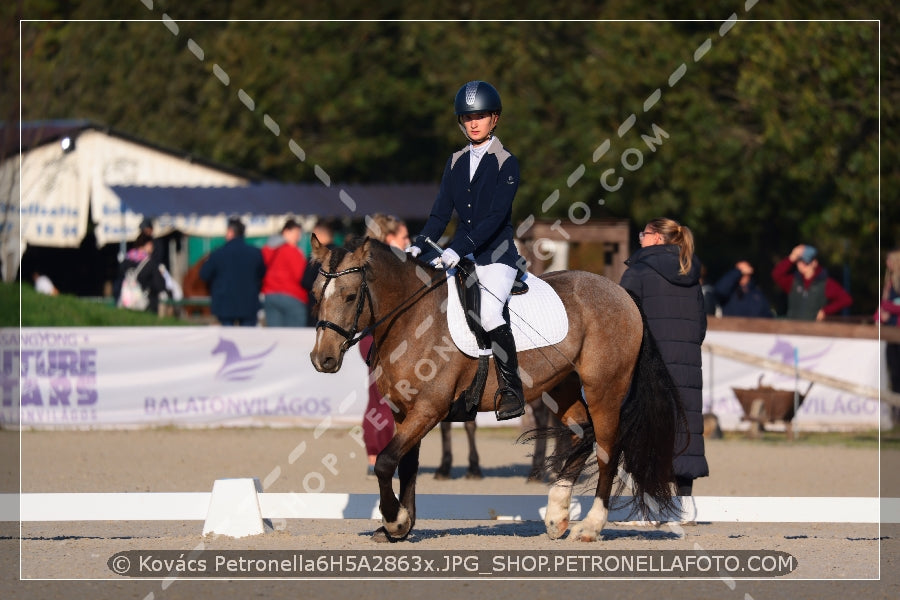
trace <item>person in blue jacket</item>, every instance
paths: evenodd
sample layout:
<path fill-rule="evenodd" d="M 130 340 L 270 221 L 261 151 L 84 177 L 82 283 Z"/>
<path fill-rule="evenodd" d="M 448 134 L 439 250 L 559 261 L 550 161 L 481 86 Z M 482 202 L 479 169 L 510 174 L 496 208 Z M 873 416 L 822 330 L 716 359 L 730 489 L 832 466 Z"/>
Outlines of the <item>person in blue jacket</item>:
<path fill-rule="evenodd" d="M 753 279 L 754 270 L 748 261 L 743 260 L 736 263 L 735 267 L 730 270 L 718 280 L 714 287 L 715 295 L 722 308 L 722 316 L 755 317 L 772 317 L 773 313 L 770 304 Z"/>
<path fill-rule="evenodd" d="M 453 238 L 438 259 L 448 269 L 455 268 L 462 256 L 474 260 L 476 274 L 480 284 L 480 321 L 490 340 L 500 387 L 494 399 L 497 419 L 504 420 L 522 416 L 526 410 L 520 379 L 514 338 L 509 324 L 504 317 L 504 309 L 519 271 L 524 271 L 524 262 L 513 241 L 512 206 L 520 178 L 518 160 L 493 134 L 502 113 L 501 97 L 492 85 L 483 81 L 470 81 L 461 87 L 455 97 L 455 111 L 458 123 L 469 142 L 465 147 L 451 155 L 446 164 L 438 193 L 425 226 L 408 251 L 414 257 L 426 250 L 422 258 L 427 260 L 431 249 L 425 238 L 437 241 L 443 234 L 455 211 L 458 220 Z"/>
<path fill-rule="evenodd" d="M 224 245 L 212 252 L 207 261 L 201 266 L 200 277 L 208 284 L 210 291 L 211 311 L 222 325 L 256 326 L 261 303 L 259 297 L 263 279 L 266 270 L 261 251 L 244 240 L 245 227 L 239 219 L 231 218 L 228 222 Z"/>

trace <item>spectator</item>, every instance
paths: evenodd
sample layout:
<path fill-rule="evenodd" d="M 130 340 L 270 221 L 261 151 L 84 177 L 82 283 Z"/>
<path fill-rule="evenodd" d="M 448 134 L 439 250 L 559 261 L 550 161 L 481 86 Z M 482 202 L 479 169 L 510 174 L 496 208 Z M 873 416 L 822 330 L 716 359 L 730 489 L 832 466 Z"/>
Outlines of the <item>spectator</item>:
<path fill-rule="evenodd" d="M 315 308 L 316 301 L 315 296 L 311 293 L 314 282 L 318 274 L 320 266 L 318 262 L 313 261 L 309 261 L 306 268 L 302 281 L 302 287 L 307 291 L 308 295 L 307 325 L 311 327 L 315 326 L 317 321 L 316 306 Z M 313 228 L 312 233 L 318 240 L 322 244 L 329 248 L 334 248 L 334 230 L 327 222 L 318 222 Z"/>
<path fill-rule="evenodd" d="M 222 325 L 256 326 L 258 319 L 258 312 L 261 306 L 259 296 L 266 268 L 260 250 L 246 243 L 244 239 L 245 227 L 239 219 L 233 218 L 228 221 L 225 245 L 212 252 L 200 271 L 200 277 L 209 285 L 211 302 L 211 311 Z"/>
<path fill-rule="evenodd" d="M 714 287 L 708 280 L 707 270 L 705 265 L 701 265 L 700 280 L 701 289 L 703 296 L 704 306 L 704 310 L 708 316 L 714 316 L 718 317 L 722 316 L 722 309 L 716 295 Z"/>
<path fill-rule="evenodd" d="M 132 247 L 127 253 L 119 268 L 119 273 L 114 288 L 114 295 L 118 306 L 135 310 L 142 310 L 155 314 L 159 314 L 159 296 L 167 291 L 165 280 L 160 270 L 160 265 L 152 255 L 154 246 L 154 239 L 149 234 L 142 232 L 138 236 Z M 133 304 L 134 295 L 130 289 L 127 299 L 123 294 L 123 286 L 130 285 L 126 280 L 132 270 L 143 295 L 146 299 L 145 305 Z"/>
<path fill-rule="evenodd" d="M 378 455 L 387 445 L 394 435 L 394 419 L 391 407 L 378 392 L 377 383 L 371 376 L 372 371 L 370 367 L 369 397 L 362 424 L 363 437 L 368 459 L 367 476 L 374 477 L 374 466 Z M 367 236 L 404 251 L 409 246 L 410 240 L 407 227 L 403 221 L 393 216 L 377 214 L 367 219 Z M 364 359 L 367 359 L 372 343 L 372 337 L 368 336 L 360 341 L 360 351 Z"/>
<path fill-rule="evenodd" d="M 140 224 L 140 233 L 144 233 L 154 239 L 154 245 L 151 255 L 157 264 L 167 268 L 169 263 L 169 259 L 168 244 L 166 240 L 162 239 L 157 239 L 154 234 L 154 225 L 152 219 L 148 218 L 144 218 Z"/>
<path fill-rule="evenodd" d="M 900 322 L 900 250 L 895 250 L 886 256 L 886 271 L 882 297 L 876 316 L 876 322 L 880 323 L 882 327 L 897 327 Z M 889 378 L 890 387 L 893 392 L 900 393 L 900 343 L 888 342 L 885 349 L 885 357 Z M 892 406 L 892 419 L 895 424 L 900 420 L 900 407 Z"/>
<path fill-rule="evenodd" d="M 55 296 L 59 294 L 57 289 L 49 277 L 37 271 L 32 273 L 32 279 L 35 290 L 41 294 Z"/>
<path fill-rule="evenodd" d="M 705 337 L 707 320 L 699 279 L 700 273 L 700 262 L 694 254 L 693 235 L 689 228 L 667 218 L 658 218 L 650 221 L 639 234 L 641 246 L 626 262 L 629 267 L 622 276 L 621 285 L 636 295 L 640 300 L 651 332 L 678 390 L 688 420 L 687 447 L 674 461 L 674 471 L 679 497 L 691 496 L 694 479 L 709 475 L 709 468 L 705 455 L 702 408 L 702 366 L 701 345 Z M 680 431 L 675 446 L 680 450 L 685 444 L 685 432 Z"/>
<path fill-rule="evenodd" d="M 735 266 L 719 279 L 715 286 L 715 294 L 722 307 L 722 316 L 753 317 L 772 317 L 773 315 L 770 304 L 753 279 L 754 269 L 747 260 L 738 261 Z"/>
<path fill-rule="evenodd" d="M 279 236 L 273 236 L 262 250 L 262 254 L 266 267 L 266 272 L 262 286 L 264 300 L 266 324 L 271 327 L 304 327 L 307 323 L 307 312 L 308 294 L 301 284 L 307 265 L 307 260 L 297 245 L 303 232 L 301 226 L 294 219 L 287 219 Z"/>
<path fill-rule="evenodd" d="M 788 305 L 786 317 L 790 319 L 813 321 L 823 321 L 826 316 L 835 314 L 852 304 L 852 298 L 837 281 L 829 277 L 827 272 L 819 263 L 816 250 L 813 246 L 800 244 L 795 247 L 788 256 L 775 265 L 772 271 L 773 281 L 788 294 Z"/>

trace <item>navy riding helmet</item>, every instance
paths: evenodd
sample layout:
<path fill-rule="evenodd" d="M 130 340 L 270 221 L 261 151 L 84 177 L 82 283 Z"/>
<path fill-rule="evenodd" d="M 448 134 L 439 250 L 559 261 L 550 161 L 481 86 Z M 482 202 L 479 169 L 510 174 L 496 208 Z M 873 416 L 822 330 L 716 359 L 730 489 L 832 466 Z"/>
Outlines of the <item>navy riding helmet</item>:
<path fill-rule="evenodd" d="M 496 89 L 490 84 L 486 82 L 477 80 L 468 82 L 460 88 L 456 95 L 455 102 L 455 112 L 457 116 L 482 112 L 497 113 L 501 113 L 502 109 L 502 105 L 500 96 Z"/>

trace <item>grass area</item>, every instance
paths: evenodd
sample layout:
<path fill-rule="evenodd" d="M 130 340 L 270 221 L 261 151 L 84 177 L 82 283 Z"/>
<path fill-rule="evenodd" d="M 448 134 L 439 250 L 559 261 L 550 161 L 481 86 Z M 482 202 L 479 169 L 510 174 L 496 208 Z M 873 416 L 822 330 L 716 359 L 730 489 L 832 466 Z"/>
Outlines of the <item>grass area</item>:
<path fill-rule="evenodd" d="M 120 309 L 110 304 L 106 304 L 69 295 L 51 296 L 39 294 L 29 285 L 20 285 L 16 283 L 2 283 L 0 287 L 0 327 L 18 327 L 20 315 L 22 327 L 85 327 L 108 326 L 130 327 L 137 326 L 181 326 L 192 324 L 186 321 L 171 317 L 160 318 L 153 314 Z M 21 289 L 21 316 L 19 310 L 19 295 Z"/>

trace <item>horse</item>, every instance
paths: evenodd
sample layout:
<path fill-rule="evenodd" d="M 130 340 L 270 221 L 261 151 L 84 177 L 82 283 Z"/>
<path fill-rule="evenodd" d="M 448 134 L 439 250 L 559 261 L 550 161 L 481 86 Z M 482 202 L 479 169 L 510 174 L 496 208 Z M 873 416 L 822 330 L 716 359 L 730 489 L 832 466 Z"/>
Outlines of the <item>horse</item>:
<path fill-rule="evenodd" d="M 573 488 L 590 455 L 596 454 L 598 470 L 594 501 L 584 518 L 571 526 L 568 540 L 597 541 L 608 519 L 614 482 L 618 475 L 617 497 L 627 484 L 633 492 L 630 507 L 645 517 L 652 511 L 675 514 L 673 460 L 678 429 L 686 426 L 679 396 L 634 296 L 605 277 L 582 271 L 556 271 L 540 276 L 560 295 L 570 324 L 565 338 L 554 346 L 518 352 L 519 369 L 526 401 L 543 400 L 567 427 L 564 434 L 572 440 L 571 450 L 561 459 L 558 477 L 550 486 L 544 521 L 547 536 L 556 540 L 567 532 Z M 320 304 L 315 341 L 309 357 L 317 372 L 338 373 L 346 351 L 367 334 L 375 337 L 370 359 L 380 393 L 397 407 L 395 436 L 376 458 L 375 473 L 378 481 L 382 524 L 371 536 L 376 543 L 407 540 L 416 520 L 415 492 L 421 442 L 425 435 L 448 416 L 453 402 L 468 386 L 477 371 L 477 361 L 458 351 L 451 339 L 445 314 L 448 291 L 445 272 L 368 237 L 353 248 L 328 248 L 312 237 L 312 257 L 322 265 L 312 288 Z M 498 382 L 491 368 L 477 410 L 492 411 Z M 395 470 L 399 472 L 399 496 L 395 495 L 392 481 Z"/>
<path fill-rule="evenodd" d="M 547 476 L 554 477 L 552 466 L 556 460 L 554 456 L 548 461 L 546 456 L 547 442 L 547 436 L 537 435 L 535 439 L 534 451 L 532 455 L 532 464 L 525 481 L 531 483 L 543 483 Z M 450 479 L 453 460 L 452 454 L 451 431 L 452 423 L 443 420 L 440 424 L 441 440 L 441 462 L 435 471 L 434 478 L 440 480 Z M 468 479 L 483 479 L 483 474 L 480 467 L 480 460 L 475 440 L 476 424 L 473 420 L 464 422 L 468 445 L 468 466 L 464 477 Z M 535 429 L 539 431 L 548 429 L 552 420 L 555 426 L 559 426 L 559 421 L 543 401 L 532 401 L 529 405 L 532 411 Z M 570 447 L 570 441 L 568 437 L 556 438 L 555 455 L 564 454 Z"/>

